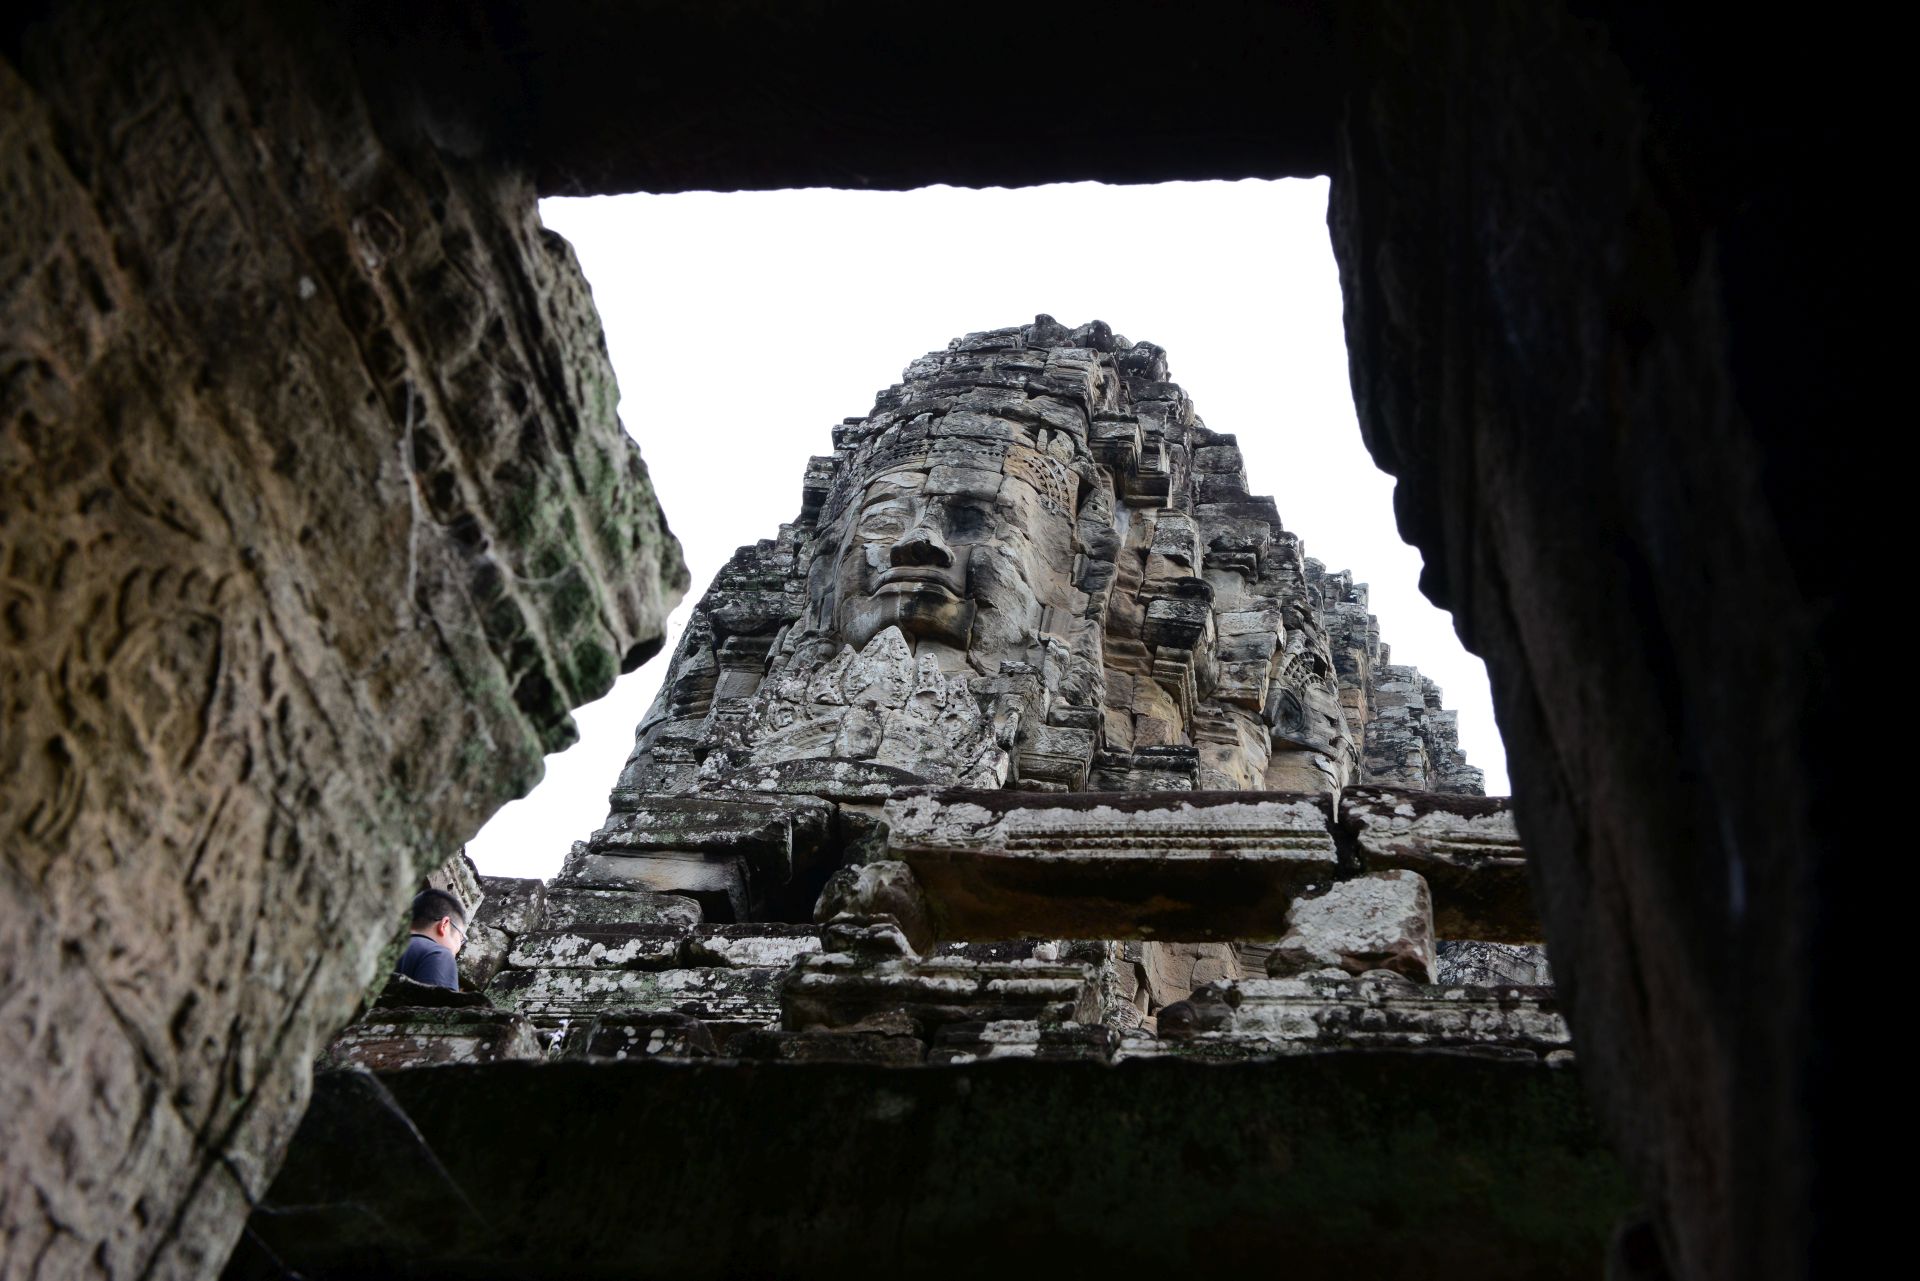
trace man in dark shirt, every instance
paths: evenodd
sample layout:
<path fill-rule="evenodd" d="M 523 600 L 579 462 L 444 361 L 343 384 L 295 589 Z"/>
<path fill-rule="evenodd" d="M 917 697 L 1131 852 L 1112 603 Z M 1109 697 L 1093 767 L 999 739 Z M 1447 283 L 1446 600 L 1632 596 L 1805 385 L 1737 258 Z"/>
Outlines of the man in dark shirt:
<path fill-rule="evenodd" d="M 417 896 L 412 905 L 411 936 L 395 967 L 398 974 L 422 983 L 459 990 L 459 981 L 455 958 L 466 937 L 466 911 L 457 896 L 442 890 L 429 888 Z"/>

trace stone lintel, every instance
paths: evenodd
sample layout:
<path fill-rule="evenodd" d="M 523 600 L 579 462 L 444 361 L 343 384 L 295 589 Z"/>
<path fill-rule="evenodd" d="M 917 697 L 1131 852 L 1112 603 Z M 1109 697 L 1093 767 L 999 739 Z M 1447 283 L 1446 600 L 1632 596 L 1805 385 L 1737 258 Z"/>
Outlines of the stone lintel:
<path fill-rule="evenodd" d="M 582 1041 L 578 1057 L 621 1060 L 631 1058 L 666 1057 L 687 1059 L 713 1057 L 717 1052 L 716 1042 L 706 1023 L 694 1016 L 673 1012 L 616 1012 L 600 1015 L 593 1019 Z"/>
<path fill-rule="evenodd" d="M 664 970 L 690 967 L 776 968 L 821 950 L 820 931 L 815 927 L 774 923 L 725 924 L 690 927 L 684 924 L 619 923 L 530 932 L 517 938 L 505 961 L 509 969 L 625 969 Z"/>
<path fill-rule="evenodd" d="M 781 914 L 786 909 L 776 902 L 783 890 L 823 856 L 834 811 L 833 802 L 814 795 L 729 791 L 650 795 L 620 805 L 586 843 L 575 846 L 560 880 L 574 884 L 637 888 L 692 897 L 713 919 L 742 920 L 756 914 Z"/>
<path fill-rule="evenodd" d="M 939 938 L 1142 938 L 1200 942 L 1276 937 L 1285 932 L 1287 910 L 1295 894 L 1339 875 L 1338 853 L 1330 828 L 1329 797 L 1249 792 L 1074 793 L 948 792 L 901 796 L 888 804 L 888 856 L 910 865 L 926 894 Z"/>
<path fill-rule="evenodd" d="M 919 777 L 901 769 L 872 762 L 826 758 L 808 758 L 767 764 L 755 763 L 738 766 L 727 777 L 733 796 L 744 790 L 757 801 L 775 796 L 847 802 L 883 800 L 902 788 L 920 784 Z"/>
<path fill-rule="evenodd" d="M 954 1065 L 992 1059 L 1041 1059 L 1054 1061 L 1075 1060 L 1111 1062 L 1119 1040 L 1118 1029 L 1098 1024 L 1045 1024 L 1034 1021 L 1007 1021 L 958 1023 L 939 1028 L 926 1055 L 929 1063 Z"/>
<path fill-rule="evenodd" d="M 510 969 L 666 969 L 678 967 L 685 959 L 686 926 L 671 924 L 612 924 L 530 932 L 517 938 L 505 961 Z"/>

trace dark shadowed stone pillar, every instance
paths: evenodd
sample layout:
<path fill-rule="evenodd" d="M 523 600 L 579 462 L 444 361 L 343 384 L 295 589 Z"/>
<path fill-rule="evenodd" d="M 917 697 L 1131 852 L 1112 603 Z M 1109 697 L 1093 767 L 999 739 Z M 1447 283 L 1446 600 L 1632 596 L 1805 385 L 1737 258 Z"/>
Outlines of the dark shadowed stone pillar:
<path fill-rule="evenodd" d="M 1783 156 L 1820 153 L 1821 126 L 1758 69 L 1808 61 L 1799 51 L 1746 52 L 1754 32 L 1630 14 L 1587 25 L 1552 7 L 1500 3 L 1461 11 L 1378 5 L 1352 33 L 1359 69 L 1335 172 L 1330 219 L 1346 297 L 1346 328 L 1360 419 L 1375 460 L 1396 476 L 1399 528 L 1426 558 L 1423 586 L 1490 668 L 1520 823 L 1584 1070 L 1644 1182 L 1670 1266 L 1693 1279 L 1803 1276 L 1810 1250 L 1818 1063 L 1816 928 L 1831 904 L 1817 815 L 1848 755 L 1820 649 L 1837 641 L 1832 515 L 1855 501 L 1812 441 L 1837 382 L 1825 374 L 1828 273 L 1809 234 L 1818 188 L 1785 191 Z"/>

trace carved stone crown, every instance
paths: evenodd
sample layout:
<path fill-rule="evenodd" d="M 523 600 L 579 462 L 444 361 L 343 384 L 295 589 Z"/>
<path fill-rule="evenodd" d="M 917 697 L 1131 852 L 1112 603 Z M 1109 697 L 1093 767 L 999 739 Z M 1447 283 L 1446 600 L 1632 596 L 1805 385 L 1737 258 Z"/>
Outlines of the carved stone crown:
<path fill-rule="evenodd" d="M 1074 443 L 1066 450 L 1073 463 L 1039 446 L 1027 433 L 1012 439 L 986 439 L 962 430 L 946 433 L 909 423 L 889 430 L 864 443 L 838 465 L 819 520 L 822 529 L 838 519 L 874 479 L 898 472 L 931 472 L 944 467 L 962 471 L 1001 472 L 1030 483 L 1046 503 L 1071 514 L 1076 508 L 1082 482 L 1074 463 L 1086 466 L 1093 462 L 1083 443 L 1062 432 L 1056 439 Z"/>

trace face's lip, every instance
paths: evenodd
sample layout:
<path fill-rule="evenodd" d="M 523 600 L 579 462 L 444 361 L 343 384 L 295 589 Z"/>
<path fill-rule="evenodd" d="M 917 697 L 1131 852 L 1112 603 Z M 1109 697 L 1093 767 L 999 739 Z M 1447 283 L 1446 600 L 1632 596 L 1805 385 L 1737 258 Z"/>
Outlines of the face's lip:
<path fill-rule="evenodd" d="M 951 571 L 929 566 L 902 566 L 887 569 L 875 581 L 875 590 L 894 586 L 911 587 L 930 586 L 937 587 L 951 595 L 958 597 L 959 593 L 953 579 Z"/>

